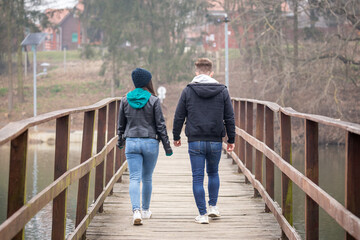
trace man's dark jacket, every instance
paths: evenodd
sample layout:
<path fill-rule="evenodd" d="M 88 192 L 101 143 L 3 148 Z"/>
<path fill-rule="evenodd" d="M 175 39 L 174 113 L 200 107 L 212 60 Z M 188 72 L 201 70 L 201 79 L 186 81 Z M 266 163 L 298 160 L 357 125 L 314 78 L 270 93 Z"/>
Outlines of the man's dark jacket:
<path fill-rule="evenodd" d="M 179 140 L 182 127 L 186 119 L 185 133 L 189 142 L 196 141 L 208 141 L 221 142 L 223 137 L 225 136 L 225 128 L 228 139 L 228 143 L 234 143 L 235 137 L 235 125 L 233 108 L 232 106 L 230 96 L 225 85 L 213 83 L 197 83 L 193 84 L 188 84 L 186 88 L 183 90 L 176 109 L 173 126 L 173 136 L 174 140 Z"/>

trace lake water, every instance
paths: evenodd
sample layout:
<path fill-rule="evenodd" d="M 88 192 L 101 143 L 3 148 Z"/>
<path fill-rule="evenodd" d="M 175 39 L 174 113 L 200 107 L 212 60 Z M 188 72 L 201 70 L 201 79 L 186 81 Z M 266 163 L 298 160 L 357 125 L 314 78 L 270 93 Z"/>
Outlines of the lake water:
<path fill-rule="evenodd" d="M 322 146 L 319 150 L 319 156 L 320 172 L 319 185 L 326 191 L 341 203 L 344 204 L 344 179 L 345 169 L 344 165 L 345 159 L 344 146 Z M 54 157 L 54 145 L 45 144 L 36 145 L 29 145 L 28 158 L 26 195 L 29 200 L 53 181 Z M 26 224 L 25 239 L 51 239 L 52 203 L 50 203 L 30 221 Z M 6 220 L 6 214 L 8 183 L 9 159 L 9 145 L 0 146 L 0 162 L 1 166 L 0 171 L 0 223 Z M 320 208 L 320 239 L 329 240 L 334 239 L 343 239 L 345 232 Z M 293 185 L 294 203 L 294 225 L 297 230 L 304 239 L 304 214 L 305 196 L 294 183 Z M 76 212 L 77 183 L 70 186 L 68 193 L 66 229 L 68 233 L 74 229 L 75 216 Z M 79 164 L 80 160 L 80 156 L 81 144 L 72 143 L 70 146 L 69 157 L 69 169 Z M 304 153 L 303 149 L 294 147 L 293 152 L 293 165 L 304 174 Z M 281 179 L 279 170 L 275 169 L 275 200 L 280 204 Z M 93 202 L 93 197 L 94 171 L 91 175 L 90 199 L 89 202 Z"/>

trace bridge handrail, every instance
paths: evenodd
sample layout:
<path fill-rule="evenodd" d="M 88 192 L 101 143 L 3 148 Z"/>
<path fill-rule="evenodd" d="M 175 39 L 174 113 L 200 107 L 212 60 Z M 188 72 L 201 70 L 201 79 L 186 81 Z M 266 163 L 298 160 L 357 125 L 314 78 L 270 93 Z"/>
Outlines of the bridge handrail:
<path fill-rule="evenodd" d="M 54 111 L 47 113 L 42 114 L 35 117 L 28 118 L 23 120 L 8 123 L 7 125 L 0 129 L 0 146 L 15 138 L 25 131 L 31 127 L 62 117 L 71 114 L 81 113 L 82 112 L 95 110 L 105 106 L 110 102 L 116 100 L 121 100 L 121 98 L 106 98 L 92 105 L 75 108 L 66 109 Z"/>
<path fill-rule="evenodd" d="M 290 239 L 302 239 L 292 226 L 292 180 L 306 195 L 306 209 L 305 228 L 306 239 L 319 239 L 319 217 L 318 206 L 322 207 L 341 227 L 347 231 L 347 239 L 360 239 L 360 191 L 358 185 L 360 178 L 360 137 L 360 125 L 346 122 L 317 115 L 300 113 L 290 108 L 284 108 L 274 103 L 250 99 L 232 98 L 235 113 L 236 127 L 236 143 L 235 151 L 229 154 L 246 177 L 246 182 L 251 182 L 255 189 L 255 196 L 261 195 L 266 204 L 265 210 L 273 213 L 281 226 L 284 234 Z M 347 131 L 346 148 L 346 177 L 345 207 L 317 185 L 319 168 L 318 161 L 318 123 L 338 127 Z M 291 117 L 296 117 L 305 120 L 305 175 L 291 165 Z M 274 164 L 282 173 L 282 185 L 286 187 L 281 188 L 281 209 L 274 200 Z M 281 156 L 274 151 L 274 112 L 279 113 L 281 140 Z M 256 119 L 256 138 L 252 134 L 253 116 L 253 104 L 257 104 Z M 263 186 L 262 154 L 266 156 L 266 186 Z M 252 147 L 256 148 L 255 173 L 252 173 Z"/>
<path fill-rule="evenodd" d="M 357 134 L 360 134 L 360 124 L 353 123 L 320 115 L 304 113 L 298 112 L 290 107 L 282 107 L 280 106 L 276 103 L 267 101 L 263 101 L 254 99 L 234 98 L 232 98 L 233 100 L 251 102 L 257 104 L 261 104 L 268 107 L 269 108 L 273 111 L 276 112 L 282 112 L 286 115 L 303 119 L 311 120 L 312 121 L 330 126 L 338 127 L 350 132 Z"/>
<path fill-rule="evenodd" d="M 107 98 L 89 106 L 56 111 L 9 124 L 0 130 L 0 145 L 11 141 L 10 152 L 9 184 L 8 197 L 8 217 L 0 226 L 0 239 L 22 239 L 25 224 L 51 201 L 53 200 L 53 218 L 52 239 L 65 239 L 65 233 L 67 189 L 72 183 L 79 181 L 76 215 L 76 221 L 75 230 L 69 234 L 68 239 L 79 239 L 84 233 L 91 220 L 98 211 L 102 213 L 102 204 L 111 191 L 113 186 L 120 178 L 127 166 L 123 149 L 116 148 L 117 137 L 115 133 L 117 115 L 116 111 L 122 98 Z M 54 168 L 54 181 L 25 204 L 25 182 L 28 133 L 28 128 L 56 119 L 55 161 Z M 71 169 L 67 169 L 70 131 L 70 114 L 84 112 L 83 135 L 80 164 Z M 94 203 L 88 209 L 89 187 L 89 173 L 96 167 Z M 97 153 L 92 156 L 95 122 L 95 110 L 98 114 Z M 107 162 L 105 170 L 105 157 Z"/>

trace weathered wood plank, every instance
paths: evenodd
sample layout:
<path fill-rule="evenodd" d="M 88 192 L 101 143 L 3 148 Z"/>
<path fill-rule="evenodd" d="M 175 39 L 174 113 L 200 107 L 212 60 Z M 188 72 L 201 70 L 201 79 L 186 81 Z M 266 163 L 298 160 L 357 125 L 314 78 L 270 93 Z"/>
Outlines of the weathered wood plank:
<path fill-rule="evenodd" d="M 106 98 L 94 104 L 89 106 L 85 106 L 77 108 L 67 109 L 55 111 L 39 115 L 35 117 L 29 118 L 15 122 L 12 122 L 0 129 L 0 145 L 1 145 L 15 138 L 24 132 L 30 127 L 38 125 L 64 116 L 88 111 L 92 111 L 100 108 L 115 100 L 119 100 L 122 98 Z"/>
<path fill-rule="evenodd" d="M 281 157 L 288 163 L 292 166 L 292 155 L 291 132 L 291 118 L 280 111 L 280 124 L 281 146 Z M 281 176 L 281 201 L 282 213 L 285 217 L 291 226 L 293 225 L 293 202 L 292 183 L 286 174 L 282 173 Z"/>
<path fill-rule="evenodd" d="M 55 151 L 54 178 L 55 180 L 61 177 L 68 169 L 69 144 L 70 132 L 70 119 L 69 115 L 56 119 L 56 128 Z M 67 193 L 67 189 L 66 189 L 58 195 L 53 201 L 53 210 L 52 233 L 52 239 L 57 240 L 57 239 L 61 240 L 65 238 L 66 226 L 66 207 Z"/>
<path fill-rule="evenodd" d="M 105 142 L 106 132 L 106 124 L 107 110 L 107 106 L 104 107 L 98 110 L 98 117 L 97 138 L 97 153 L 101 152 L 101 151 L 105 145 L 106 141 Z M 103 190 L 104 186 L 104 169 L 105 161 L 103 161 L 96 167 L 95 176 L 95 182 L 94 199 L 97 199 Z M 99 212 L 103 212 L 103 207 L 102 204 L 99 208 Z"/>
<path fill-rule="evenodd" d="M 114 193 L 104 201 L 104 212 L 95 216 L 87 230 L 87 239 L 196 239 L 239 239 L 239 235 L 244 239 L 278 239 L 281 235 L 280 227 L 271 213 L 264 213 L 264 200 L 253 198 L 253 187 L 245 183 L 244 175 L 237 172 L 238 167 L 233 165 L 230 159 L 226 159 L 224 154 L 220 162 L 219 172 L 221 184 L 219 195 L 218 206 L 222 214 L 221 218 L 211 220 L 209 225 L 195 224 L 194 219 L 198 214 L 192 191 L 192 179 L 190 163 L 186 145 L 179 148 L 174 148 L 175 159 L 167 157 L 161 151 L 153 177 L 153 194 L 150 208 L 153 213 L 152 219 L 144 220 L 143 226 L 135 226 L 131 224 L 132 215 L 130 199 L 128 191 L 129 178 L 128 173 L 124 173 L 122 182 L 115 184 L 113 189 Z M 204 182 L 207 183 L 207 177 Z"/>
<path fill-rule="evenodd" d="M 81 164 L 91 157 L 92 153 L 93 141 L 94 134 L 95 118 L 95 111 L 85 112 L 84 116 L 83 133 L 82 144 L 81 157 L 80 162 L 81 160 Z M 79 181 L 78 188 L 77 200 L 76 217 L 76 221 L 75 226 L 77 227 L 86 215 L 88 207 L 89 189 L 90 173 L 86 173 Z M 85 239 L 84 235 L 81 239 Z"/>
<path fill-rule="evenodd" d="M 360 135 L 355 134 L 353 133 L 347 132 L 346 141 L 346 153 L 345 176 L 345 205 L 348 210 L 352 212 L 355 216 L 360 217 L 360 190 L 359 186 L 360 180 Z M 356 239 L 360 234 L 360 228 L 356 228 L 357 231 L 354 235 L 354 232 L 346 232 L 346 238 L 348 240 Z"/>
<path fill-rule="evenodd" d="M 318 185 L 319 181 L 319 167 L 318 144 L 318 123 L 309 120 L 305 120 L 305 175 L 313 182 Z M 305 203 L 305 223 L 306 239 L 311 240 L 315 240 L 319 239 L 319 207 L 317 203 L 308 196 L 306 196 Z"/>
<path fill-rule="evenodd" d="M 28 130 L 23 133 L 16 138 L 11 141 L 10 159 L 9 174 L 8 197 L 7 218 L 11 217 L 19 209 L 25 204 L 26 196 L 25 197 L 26 187 L 26 172 L 27 152 Z M 12 239 L 23 239 L 24 235 L 24 229 L 23 229 Z"/>

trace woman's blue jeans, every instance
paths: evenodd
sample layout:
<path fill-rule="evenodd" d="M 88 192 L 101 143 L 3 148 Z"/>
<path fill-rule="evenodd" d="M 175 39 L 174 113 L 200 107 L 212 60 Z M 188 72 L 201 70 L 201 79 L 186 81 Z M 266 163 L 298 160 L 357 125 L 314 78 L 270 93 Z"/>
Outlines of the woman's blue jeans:
<path fill-rule="evenodd" d="M 127 138 L 126 143 L 125 152 L 129 170 L 130 176 L 129 192 L 132 206 L 132 210 L 140 210 L 140 182 L 142 182 L 142 209 L 147 210 L 149 209 L 152 191 L 152 175 L 157 161 L 159 150 L 159 144 L 158 140 L 150 138 Z"/>
<path fill-rule="evenodd" d="M 212 206 L 216 206 L 217 202 L 220 183 L 218 172 L 218 166 L 220 161 L 222 148 L 222 142 L 198 141 L 189 142 L 189 150 L 188 148 L 191 164 L 192 169 L 193 185 L 193 193 L 195 200 L 197 206 L 200 214 L 203 215 L 207 213 L 206 206 L 204 186 L 203 185 L 204 180 L 204 176 L 205 162 L 206 164 L 206 170 L 208 177 L 208 187 L 209 199 L 208 203 Z"/>

